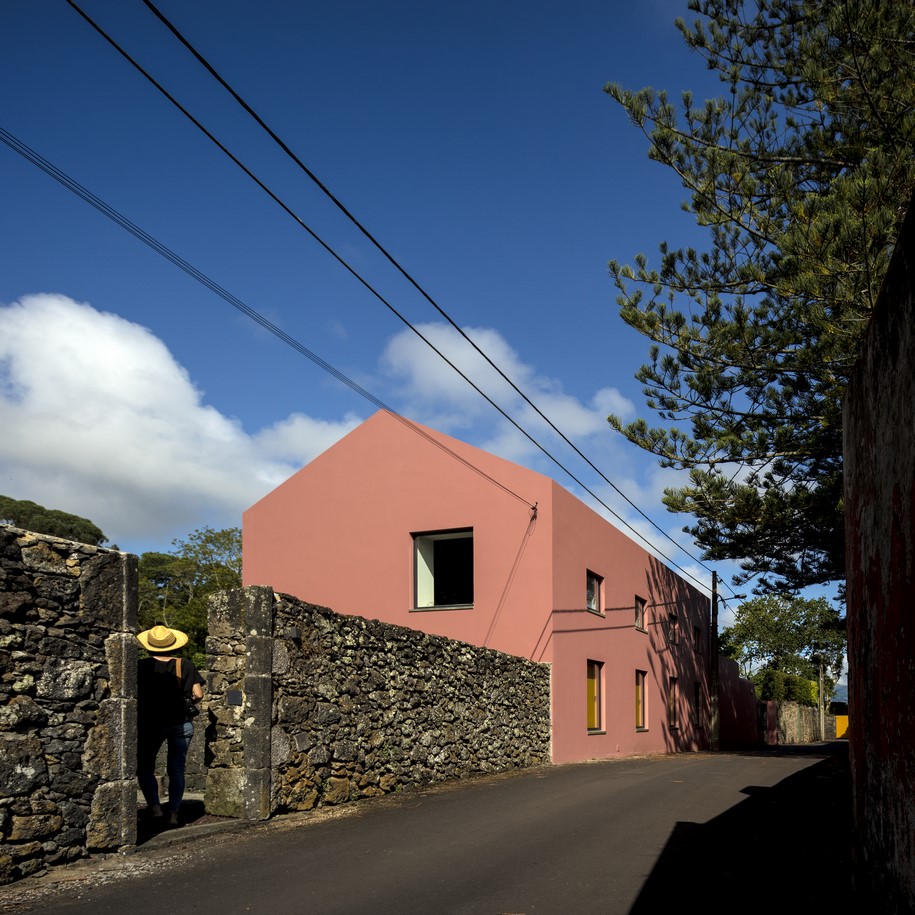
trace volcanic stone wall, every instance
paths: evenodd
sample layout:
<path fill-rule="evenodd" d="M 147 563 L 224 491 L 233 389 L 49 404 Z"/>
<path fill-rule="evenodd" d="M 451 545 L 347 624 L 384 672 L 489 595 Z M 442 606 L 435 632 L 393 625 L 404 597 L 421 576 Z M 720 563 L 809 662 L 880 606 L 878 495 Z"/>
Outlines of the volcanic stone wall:
<path fill-rule="evenodd" d="M 92 850 L 114 850 L 136 843 L 135 731 L 136 650 L 136 557 L 0 525 L 0 884 L 43 871 L 44 867 L 84 856 Z"/>
<path fill-rule="evenodd" d="M 915 745 L 913 738 L 915 690 L 915 428 L 915 205 L 911 204 L 849 385 L 844 404 L 844 444 L 850 739 L 856 843 L 856 877 L 877 913 L 915 912 Z"/>
<path fill-rule="evenodd" d="M 331 805 L 435 782 L 550 762 L 550 669 L 546 665 L 372 620 L 338 614 L 256 586 L 220 595 L 211 602 L 208 646 L 210 713 L 215 726 L 208 742 L 210 755 L 206 804 L 208 812 L 258 819 L 277 813 Z"/>

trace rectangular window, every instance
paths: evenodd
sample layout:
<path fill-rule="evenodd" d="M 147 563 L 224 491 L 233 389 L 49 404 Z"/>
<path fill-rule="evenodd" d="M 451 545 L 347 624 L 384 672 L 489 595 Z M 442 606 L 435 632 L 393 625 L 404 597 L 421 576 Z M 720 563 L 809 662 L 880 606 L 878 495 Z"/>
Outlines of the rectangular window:
<path fill-rule="evenodd" d="M 589 611 L 598 613 L 602 613 L 603 608 L 602 597 L 602 585 L 603 579 L 595 573 L 587 570 L 586 577 L 586 606 Z"/>
<path fill-rule="evenodd" d="M 646 603 L 645 599 L 637 596 L 635 598 L 635 628 L 644 631 L 645 629 L 645 615 Z"/>
<path fill-rule="evenodd" d="M 678 701 L 677 678 L 670 676 L 668 687 L 668 721 L 669 727 L 673 729 L 678 727 Z"/>
<path fill-rule="evenodd" d="M 415 609 L 473 606 L 474 592 L 473 529 L 460 530 L 423 534 L 414 534 L 414 561 Z"/>
<path fill-rule="evenodd" d="M 668 640 L 670 644 L 676 644 L 679 640 L 679 621 L 677 615 L 672 613 L 668 615 Z"/>
<path fill-rule="evenodd" d="M 701 653 L 701 635 L 702 629 L 698 626 L 693 626 L 693 648 L 697 653 Z"/>
<path fill-rule="evenodd" d="M 603 682 L 603 666 L 602 662 L 587 660 L 587 728 L 590 733 L 599 733 L 603 731 L 603 704 L 602 700 Z"/>
<path fill-rule="evenodd" d="M 646 730 L 646 725 L 645 687 L 646 675 L 646 671 L 635 670 L 635 721 L 637 730 Z"/>

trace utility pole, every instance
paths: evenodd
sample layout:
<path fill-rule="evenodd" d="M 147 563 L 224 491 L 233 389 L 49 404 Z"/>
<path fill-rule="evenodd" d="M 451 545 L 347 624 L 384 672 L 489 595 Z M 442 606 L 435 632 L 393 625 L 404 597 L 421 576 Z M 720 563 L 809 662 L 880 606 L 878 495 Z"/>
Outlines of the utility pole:
<path fill-rule="evenodd" d="M 818 676 L 818 695 L 820 740 L 825 742 L 825 707 L 824 684 L 824 664 L 822 654 L 818 659 L 819 663 Z"/>
<path fill-rule="evenodd" d="M 719 650 L 718 627 L 718 578 L 717 571 L 712 571 L 712 580 L 710 643 L 710 662 L 709 681 L 710 703 L 710 743 L 712 751 L 718 751 L 720 747 L 719 687 L 719 671 L 718 656 Z"/>

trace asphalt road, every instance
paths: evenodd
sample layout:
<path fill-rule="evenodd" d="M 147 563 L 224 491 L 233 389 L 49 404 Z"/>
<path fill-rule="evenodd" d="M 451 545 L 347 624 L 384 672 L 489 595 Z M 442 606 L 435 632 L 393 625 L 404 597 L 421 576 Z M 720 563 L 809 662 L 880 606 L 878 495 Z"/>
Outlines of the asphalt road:
<path fill-rule="evenodd" d="M 846 745 L 838 742 L 778 752 L 690 754 L 549 767 L 393 796 L 310 814 L 293 815 L 240 831 L 215 833 L 190 827 L 180 830 L 181 845 L 143 847 L 131 856 L 115 856 L 0 891 L 0 910 L 21 912 L 159 915 L 164 911 L 214 913 L 315 913 L 319 915 L 463 915 L 600 913 L 638 915 L 678 908 L 706 913 L 807 912 L 828 908 L 831 913 L 862 911 L 852 902 L 849 871 L 850 799 Z"/>

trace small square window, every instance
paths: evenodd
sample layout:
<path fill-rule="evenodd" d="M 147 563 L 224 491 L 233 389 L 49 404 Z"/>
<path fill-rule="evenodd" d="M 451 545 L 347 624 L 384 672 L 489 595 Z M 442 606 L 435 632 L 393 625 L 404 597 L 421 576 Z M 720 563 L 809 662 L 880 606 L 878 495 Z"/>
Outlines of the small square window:
<path fill-rule="evenodd" d="M 635 600 L 635 628 L 644 631 L 645 629 L 645 620 L 646 600 L 636 595 Z"/>
<path fill-rule="evenodd" d="M 414 534 L 414 560 L 415 608 L 420 609 L 428 608 L 473 606 L 474 597 L 473 529 L 423 534 Z"/>
<path fill-rule="evenodd" d="M 587 570 L 586 577 L 586 608 L 590 611 L 598 613 L 602 613 L 603 608 L 602 599 L 602 585 L 603 579 L 595 573 Z"/>
<path fill-rule="evenodd" d="M 679 640 L 679 621 L 677 615 L 672 613 L 668 615 L 668 642 L 671 644 L 677 644 Z"/>

